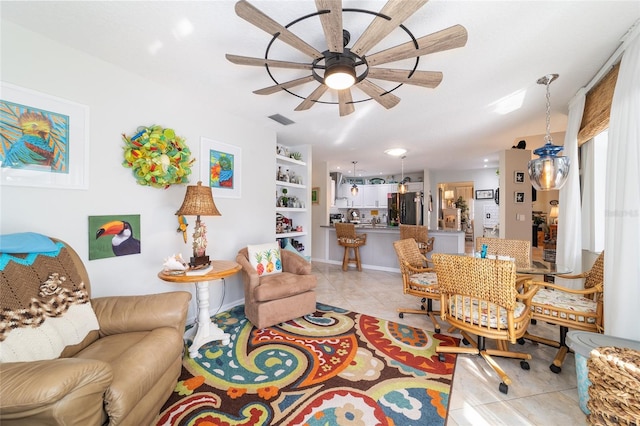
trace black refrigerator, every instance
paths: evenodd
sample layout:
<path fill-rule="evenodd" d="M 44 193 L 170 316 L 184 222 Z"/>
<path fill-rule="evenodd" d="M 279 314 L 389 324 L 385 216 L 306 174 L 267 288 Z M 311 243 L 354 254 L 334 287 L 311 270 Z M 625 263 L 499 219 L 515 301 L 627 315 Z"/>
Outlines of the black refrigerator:
<path fill-rule="evenodd" d="M 423 225 L 423 197 L 422 192 L 408 192 L 404 194 L 396 193 L 392 193 L 390 198 L 388 208 L 389 212 L 388 216 L 390 225 L 406 224 L 411 225 Z"/>

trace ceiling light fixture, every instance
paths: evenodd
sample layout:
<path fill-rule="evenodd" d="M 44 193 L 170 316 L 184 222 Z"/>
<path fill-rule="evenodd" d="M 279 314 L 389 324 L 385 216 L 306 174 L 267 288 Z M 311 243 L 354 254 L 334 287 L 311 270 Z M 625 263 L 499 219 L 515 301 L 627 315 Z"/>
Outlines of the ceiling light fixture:
<path fill-rule="evenodd" d="M 559 74 L 549 74 L 537 80 L 537 84 L 546 84 L 546 126 L 545 145 L 533 151 L 539 158 L 529 161 L 528 166 L 528 170 L 531 181 L 535 188 L 542 191 L 557 190 L 563 186 L 567 179 L 570 167 L 570 159 L 565 156 L 557 156 L 563 150 L 563 146 L 553 145 L 550 133 L 550 92 L 549 87 L 551 82 L 558 78 Z"/>
<path fill-rule="evenodd" d="M 338 54 L 326 59 L 326 70 L 324 76 L 324 82 L 329 88 L 337 90 L 342 90 L 350 88 L 356 81 L 355 61 L 351 56 L 340 54 Z"/>
<path fill-rule="evenodd" d="M 356 184 L 354 182 L 350 190 L 352 195 L 355 196 L 358 194 L 358 188 Z M 357 161 L 352 161 L 353 165 L 353 175 L 355 179 L 355 169 Z"/>
<path fill-rule="evenodd" d="M 401 157 L 402 163 L 402 179 L 400 183 L 398 188 L 398 192 L 401 194 L 405 194 L 407 191 L 407 186 L 404 181 L 404 160 L 406 157 L 407 156 L 403 156 Z"/>
<path fill-rule="evenodd" d="M 388 155 L 398 157 L 405 154 L 407 151 L 406 149 L 402 148 L 391 148 L 393 149 L 388 149 L 383 152 Z"/>

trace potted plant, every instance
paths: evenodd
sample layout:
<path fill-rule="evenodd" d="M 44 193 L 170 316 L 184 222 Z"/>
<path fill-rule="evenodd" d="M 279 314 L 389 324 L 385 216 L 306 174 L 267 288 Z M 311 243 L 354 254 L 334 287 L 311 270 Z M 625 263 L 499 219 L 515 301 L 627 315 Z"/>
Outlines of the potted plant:
<path fill-rule="evenodd" d="M 282 188 L 282 194 L 283 194 L 280 198 L 280 203 L 282 207 L 288 207 L 288 205 L 289 199 L 287 195 L 288 191 L 286 188 Z"/>

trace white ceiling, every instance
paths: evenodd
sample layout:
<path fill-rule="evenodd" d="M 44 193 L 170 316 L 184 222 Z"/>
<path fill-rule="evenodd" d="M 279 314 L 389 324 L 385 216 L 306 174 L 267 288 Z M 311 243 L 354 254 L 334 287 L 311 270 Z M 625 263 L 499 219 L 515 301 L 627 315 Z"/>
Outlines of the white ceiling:
<path fill-rule="evenodd" d="M 274 84 L 262 67 L 233 65 L 224 58 L 225 53 L 263 58 L 271 36 L 235 15 L 233 1 L 149 1 L 127 2 L 93 1 L 1 1 L 2 18 L 161 83 L 203 95 L 211 104 L 278 132 L 278 142 L 287 145 L 312 144 L 314 159 L 328 161 L 330 169 L 352 170 L 352 161 L 358 161 L 356 173 L 368 175 L 400 173 L 400 160 L 385 156 L 384 150 L 395 147 L 407 148 L 404 173 L 428 169 L 470 169 L 483 167 L 485 157 L 495 167 L 499 152 L 528 137 L 539 139 L 545 128 L 545 88 L 535 81 L 546 74 L 557 73 L 561 76 L 551 86 L 551 132 L 564 131 L 568 103 L 580 87 L 586 86 L 617 49 L 623 36 L 640 17 L 640 1 L 480 1 L 432 0 L 403 23 L 417 38 L 459 23 L 468 30 L 467 46 L 422 57 L 417 69 L 444 72 L 443 82 L 435 90 L 405 84 L 394 92 L 402 101 L 388 111 L 374 101 L 357 103 L 355 113 L 340 118 L 337 105 L 317 104 L 307 111 L 293 111 L 301 100 L 286 92 L 259 96 L 251 92 Z M 316 10 L 313 0 L 249 0 L 254 5 L 283 26 Z M 321 51 L 327 49 L 319 22 L 316 17 L 290 27 L 294 33 Z M 345 25 L 352 35 L 352 44 L 371 20 L 362 14 L 345 14 Z M 307 59 L 290 47 L 275 42 L 269 58 L 301 62 Z M 408 41 L 405 33 L 397 29 L 369 53 Z M 381 11 L 385 1 L 343 1 L 343 7 Z M 272 70 L 279 83 L 307 75 L 308 71 Z M 285 127 L 266 117 L 278 113 L 296 122 Z M 502 100 L 515 100 L 517 107 L 508 113 L 497 112 Z M 312 82 L 293 90 L 305 97 L 318 85 Z M 408 62 L 397 62 L 390 66 L 405 69 Z M 354 100 L 361 99 L 359 91 L 353 90 Z M 388 90 L 394 86 L 375 81 Z"/>

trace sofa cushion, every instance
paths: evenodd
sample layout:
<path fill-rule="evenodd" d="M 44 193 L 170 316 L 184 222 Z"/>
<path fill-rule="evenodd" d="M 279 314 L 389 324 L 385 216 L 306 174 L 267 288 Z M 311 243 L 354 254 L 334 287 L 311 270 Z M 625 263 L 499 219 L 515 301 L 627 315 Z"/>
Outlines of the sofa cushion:
<path fill-rule="evenodd" d="M 183 348 L 182 336 L 175 328 L 163 327 L 148 331 L 141 331 L 119 334 L 103 337 L 76 355 L 78 359 L 98 360 L 107 363 L 112 369 L 113 379 L 104 396 L 105 402 L 105 408 L 112 424 L 119 424 L 135 407 L 139 402 L 155 385 L 171 366 L 176 359 L 180 358 Z"/>
<path fill-rule="evenodd" d="M 317 281 L 315 275 L 300 275 L 284 272 L 280 274 L 264 277 L 260 280 L 260 285 L 254 289 L 254 299 L 258 302 L 262 302 L 284 298 L 293 295 L 303 293 L 307 291 L 315 289 Z"/>
<path fill-rule="evenodd" d="M 99 329 L 98 321 L 89 301 L 89 295 L 68 251 L 63 243 L 57 242 L 55 251 L 38 253 L 20 254 L 0 253 L 0 269 L 1 273 L 0 292 L 0 362 L 34 361 L 59 358 L 66 346 L 78 344 L 83 341 L 90 331 Z"/>
<path fill-rule="evenodd" d="M 259 276 L 264 276 L 272 274 L 281 273 L 282 271 L 282 264 L 280 250 L 279 246 L 277 242 L 269 243 L 255 245 L 248 245 L 248 259 L 253 267 L 257 272 Z"/>

